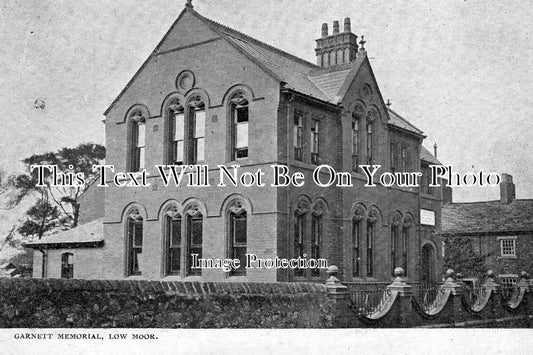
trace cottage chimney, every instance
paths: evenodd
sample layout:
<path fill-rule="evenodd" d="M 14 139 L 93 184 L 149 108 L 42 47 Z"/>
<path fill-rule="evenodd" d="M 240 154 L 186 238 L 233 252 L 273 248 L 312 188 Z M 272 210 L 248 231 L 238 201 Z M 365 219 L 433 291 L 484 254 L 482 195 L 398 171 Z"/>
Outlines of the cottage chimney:
<path fill-rule="evenodd" d="M 333 21 L 333 33 L 328 36 L 328 26 L 326 23 L 322 24 L 321 38 L 316 40 L 317 46 L 315 50 L 317 57 L 317 64 L 324 68 L 345 64 L 355 60 L 358 49 L 357 36 L 351 32 L 351 23 L 350 18 L 344 18 L 344 31 L 339 33 L 339 21 Z"/>
<path fill-rule="evenodd" d="M 514 185 L 512 176 L 504 173 L 501 177 L 500 188 L 500 203 L 504 204 L 508 204 L 512 202 L 515 198 L 515 185 Z"/>

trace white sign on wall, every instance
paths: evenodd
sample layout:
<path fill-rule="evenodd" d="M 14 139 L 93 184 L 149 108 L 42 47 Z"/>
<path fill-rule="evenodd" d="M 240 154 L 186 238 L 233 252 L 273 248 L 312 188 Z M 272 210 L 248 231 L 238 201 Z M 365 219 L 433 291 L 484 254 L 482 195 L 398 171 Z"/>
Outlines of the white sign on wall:
<path fill-rule="evenodd" d="M 435 213 L 434 211 L 421 209 L 420 212 L 420 220 L 422 225 L 426 225 L 435 226 Z"/>

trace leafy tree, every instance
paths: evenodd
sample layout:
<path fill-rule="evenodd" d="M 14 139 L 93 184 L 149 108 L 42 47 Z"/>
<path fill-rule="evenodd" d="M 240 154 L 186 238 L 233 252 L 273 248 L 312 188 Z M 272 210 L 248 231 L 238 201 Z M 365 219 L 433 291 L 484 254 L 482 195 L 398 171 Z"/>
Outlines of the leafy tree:
<path fill-rule="evenodd" d="M 485 263 L 487 255 L 481 255 L 475 252 L 470 238 L 464 237 L 447 237 L 445 241 L 445 251 L 444 270 L 451 268 L 457 273 L 461 273 L 465 276 L 476 277 L 480 278 L 486 271 Z"/>
<path fill-rule="evenodd" d="M 20 192 L 18 201 L 28 194 L 35 192 L 39 193 L 41 196 L 40 202 L 34 207 L 45 209 L 40 213 L 42 217 L 51 213 L 49 206 L 57 207 L 60 216 L 56 216 L 60 223 L 75 227 L 78 225 L 79 215 L 79 205 L 78 200 L 81 195 L 93 181 L 96 177 L 92 170 L 92 166 L 101 162 L 105 157 L 105 147 L 96 144 L 88 143 L 83 143 L 74 148 L 63 148 L 55 152 L 49 152 L 42 154 L 36 154 L 23 160 L 28 172 L 18 176 L 14 180 L 14 185 Z M 56 165 L 58 173 L 82 173 L 85 179 L 85 184 L 77 186 L 53 186 L 53 174 L 45 168 L 44 186 L 38 186 L 38 169 L 31 170 L 31 165 Z M 30 232 L 31 229 L 28 224 L 26 232 Z"/>
<path fill-rule="evenodd" d="M 18 232 L 22 235 L 36 237 L 40 240 L 44 234 L 44 233 L 52 229 L 58 225 L 60 221 L 60 213 L 57 207 L 43 200 L 40 200 L 26 212 L 28 219 L 18 228 Z"/>

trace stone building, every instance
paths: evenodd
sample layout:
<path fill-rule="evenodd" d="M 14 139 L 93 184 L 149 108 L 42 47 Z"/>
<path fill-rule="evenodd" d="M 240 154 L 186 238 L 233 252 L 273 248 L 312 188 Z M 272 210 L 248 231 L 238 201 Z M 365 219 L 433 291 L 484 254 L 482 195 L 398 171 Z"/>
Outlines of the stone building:
<path fill-rule="evenodd" d="M 352 32 L 349 18 L 345 18 L 342 30 L 336 20 L 330 34 L 326 23 L 316 43 L 317 64 L 313 64 L 204 17 L 188 2 L 176 21 L 142 66 L 105 112 L 107 164 L 114 165 L 115 172 L 147 170 L 149 187 L 118 187 L 109 178 L 105 193 L 104 244 L 98 248 L 101 257 L 84 266 L 100 278 L 275 281 L 325 280 L 326 269 L 241 268 L 226 272 L 220 269 L 193 269 L 191 254 L 213 259 L 226 258 L 244 260 L 245 254 L 255 254 L 260 258 L 324 258 L 338 267 L 345 281 L 389 280 L 395 266 L 404 266 L 409 278 L 432 280 L 439 276 L 442 262 L 440 237 L 434 234 L 441 224 L 441 189 L 366 186 L 361 164 L 381 165 L 381 171 L 402 172 L 419 171 L 439 162 L 422 146 L 423 132 L 387 106 L 381 94 L 364 47 L 365 42 Z M 208 165 L 210 187 L 165 186 L 155 165 Z M 238 165 L 238 175 L 265 171 L 264 187 L 217 186 L 222 166 Z M 352 187 L 321 187 L 313 182 L 313 172 L 319 165 L 329 165 L 337 172 L 346 172 L 352 181 Z M 272 187 L 272 164 L 286 165 L 291 173 L 303 173 L 305 186 Z M 328 180 L 326 169 L 321 169 L 320 180 Z"/>
<path fill-rule="evenodd" d="M 533 272 L 533 199 L 515 199 L 515 186 L 511 175 L 502 174 L 502 181 L 500 185 L 500 200 L 465 203 L 446 203 L 442 209 L 442 233 L 444 238 L 466 238 L 470 240 L 474 251 L 477 255 L 483 256 L 486 270 L 493 270 L 502 283 L 507 284 L 516 282 L 521 271 Z"/>

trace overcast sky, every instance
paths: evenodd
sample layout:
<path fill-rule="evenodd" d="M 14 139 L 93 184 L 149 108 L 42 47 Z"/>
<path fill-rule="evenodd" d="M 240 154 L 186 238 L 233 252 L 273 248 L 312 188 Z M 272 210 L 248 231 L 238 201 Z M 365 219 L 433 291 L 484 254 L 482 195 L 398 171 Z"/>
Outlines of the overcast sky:
<path fill-rule="evenodd" d="M 366 45 L 383 97 L 391 100 L 393 109 L 407 118 L 428 135 L 424 145 L 431 150 L 434 142 L 439 144 L 439 159 L 461 173 L 481 170 L 514 174 L 518 198 L 533 198 L 533 120 L 531 107 L 533 95 L 531 21 L 533 13 L 530 1 L 463 1 L 453 0 L 431 1 L 324 1 L 194 0 L 193 6 L 200 14 L 315 63 L 314 46 L 323 22 L 327 22 L 331 30 L 333 20 L 343 21 L 344 17 L 351 17 L 353 32 L 365 35 Z M 1 115 L 0 166 L 13 170 L 21 159 L 29 155 L 90 141 L 104 144 L 103 113 L 151 52 L 183 9 L 185 0 L 145 0 L 73 1 L 25 0 L 2 2 L 0 22 L 0 104 L 4 111 Z M 456 202 L 499 198 L 499 188 L 454 189 Z M 33 108 L 35 99 L 42 99 L 46 104 L 44 111 Z"/>

